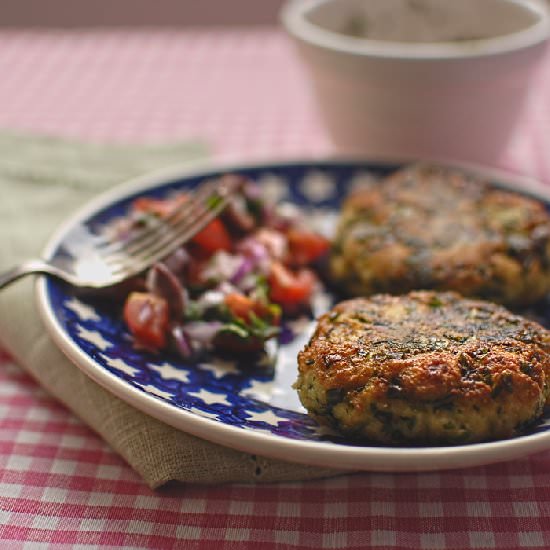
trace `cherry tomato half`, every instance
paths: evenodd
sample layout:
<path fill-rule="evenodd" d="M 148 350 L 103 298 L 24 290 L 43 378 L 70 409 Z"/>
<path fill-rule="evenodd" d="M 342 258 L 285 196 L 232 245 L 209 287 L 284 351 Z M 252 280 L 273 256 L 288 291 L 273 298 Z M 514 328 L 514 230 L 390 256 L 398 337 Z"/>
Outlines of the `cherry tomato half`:
<path fill-rule="evenodd" d="M 131 333 L 138 341 L 147 346 L 154 349 L 160 349 L 166 346 L 166 334 L 169 322 L 169 310 L 167 302 L 162 298 L 150 293 L 138 292 L 132 292 L 126 300 L 123 313 L 125 321 Z"/>
<path fill-rule="evenodd" d="M 310 298 L 313 291 L 316 280 L 315 276 L 309 269 L 302 269 L 295 273 L 290 270 L 279 262 L 273 262 L 268 279 L 270 299 L 274 302 L 280 304 L 283 309 L 287 311 L 299 305 L 307 303 Z"/>
<path fill-rule="evenodd" d="M 220 219 L 216 218 L 202 229 L 201 231 L 192 238 L 191 242 L 197 245 L 209 254 L 212 254 L 218 250 L 230 251 L 232 247 L 232 243 L 231 238 L 226 228 Z"/>
<path fill-rule="evenodd" d="M 312 231 L 296 228 L 290 228 L 287 233 L 287 237 L 292 264 L 303 265 L 308 265 L 328 252 L 330 244 L 329 240 L 319 234 Z"/>

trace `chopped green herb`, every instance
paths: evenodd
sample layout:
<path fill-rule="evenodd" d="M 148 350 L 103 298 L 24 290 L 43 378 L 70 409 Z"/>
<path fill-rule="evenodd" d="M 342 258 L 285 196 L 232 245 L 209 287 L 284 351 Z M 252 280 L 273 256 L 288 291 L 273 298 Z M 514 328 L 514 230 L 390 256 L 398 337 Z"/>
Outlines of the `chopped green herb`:
<path fill-rule="evenodd" d="M 220 204 L 222 202 L 222 198 L 218 195 L 214 195 L 207 198 L 206 203 L 207 208 L 211 210 L 215 210 Z"/>

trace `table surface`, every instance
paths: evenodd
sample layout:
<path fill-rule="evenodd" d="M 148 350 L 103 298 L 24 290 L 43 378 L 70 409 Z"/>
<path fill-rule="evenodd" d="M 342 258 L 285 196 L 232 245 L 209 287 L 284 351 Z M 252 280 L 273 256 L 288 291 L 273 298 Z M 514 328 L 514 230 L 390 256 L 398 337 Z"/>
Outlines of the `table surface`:
<path fill-rule="evenodd" d="M 541 453 L 522 460 L 465 470 L 419 474 L 355 474 L 320 481 L 263 485 L 179 486 L 153 493 L 104 442 L 41 389 L 0 350 L 0 548 L 214 548 L 218 550 L 234 548 L 358 548 L 421 549 L 550 548 L 550 453 Z M 321 156 L 334 153 L 311 99 L 304 73 L 285 37 L 275 28 L 250 29 L 174 30 L 0 31 L 0 127 L 97 141 L 153 142 L 201 138 L 213 148 L 215 158 L 271 159 Z M 550 183 L 550 56 L 533 86 L 533 93 L 520 127 L 497 165 Z"/>

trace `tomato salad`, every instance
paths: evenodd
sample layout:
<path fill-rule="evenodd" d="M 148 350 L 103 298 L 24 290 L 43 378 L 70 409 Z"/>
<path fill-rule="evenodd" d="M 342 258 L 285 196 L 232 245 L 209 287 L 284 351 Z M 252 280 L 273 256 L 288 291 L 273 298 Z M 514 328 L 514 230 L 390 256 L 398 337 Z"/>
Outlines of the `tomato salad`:
<path fill-rule="evenodd" d="M 260 189 L 252 182 L 243 178 L 240 190 L 221 214 L 183 246 L 148 270 L 138 287 L 126 296 L 123 311 L 124 319 L 132 335 L 140 345 L 153 350 L 173 350 L 185 359 L 209 351 L 242 353 L 262 351 L 266 340 L 278 336 L 283 316 L 293 316 L 309 308 L 314 291 L 319 282 L 312 266 L 328 252 L 329 240 L 304 225 L 304 216 L 295 210 L 288 211 L 265 203 L 260 196 Z M 137 225 L 170 215 L 186 201 L 186 193 L 180 192 L 163 199 L 140 197 L 132 203 L 128 216 L 118 222 L 118 235 L 124 234 Z M 241 176 L 227 175 L 223 178 L 233 178 Z"/>

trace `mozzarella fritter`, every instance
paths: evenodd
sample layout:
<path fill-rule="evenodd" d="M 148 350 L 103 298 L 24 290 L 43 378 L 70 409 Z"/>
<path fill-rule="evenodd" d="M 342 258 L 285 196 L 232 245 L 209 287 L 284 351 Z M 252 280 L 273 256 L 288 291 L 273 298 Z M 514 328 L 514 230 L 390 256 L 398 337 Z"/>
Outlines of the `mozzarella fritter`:
<path fill-rule="evenodd" d="M 511 306 L 532 304 L 550 291 L 550 217 L 542 202 L 513 192 L 501 190 L 458 171 L 427 165 L 418 165 L 403 170 L 350 195 L 344 203 L 331 257 L 331 272 L 339 287 L 349 295 L 368 295 L 379 292 L 397 294 L 417 289 L 452 290 L 467 296 L 484 298 Z"/>
<path fill-rule="evenodd" d="M 388 444 L 460 444 L 513 436 L 539 419 L 550 396 L 548 377 L 550 373 L 550 333 L 538 324 L 511 313 L 501 306 L 479 300 L 466 299 L 453 292 L 416 291 L 404 296 L 378 295 L 344 301 L 322 316 L 311 339 L 298 356 L 299 374 L 296 386 L 302 404 L 315 419 L 334 428 L 345 435 Z"/>

